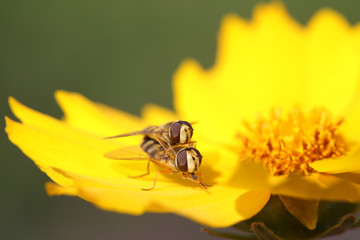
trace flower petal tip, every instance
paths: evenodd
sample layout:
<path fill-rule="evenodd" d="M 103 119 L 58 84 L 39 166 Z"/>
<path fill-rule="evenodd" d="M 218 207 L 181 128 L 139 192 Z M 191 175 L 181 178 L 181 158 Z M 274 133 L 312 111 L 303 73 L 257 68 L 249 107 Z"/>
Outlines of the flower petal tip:
<path fill-rule="evenodd" d="M 231 14 L 227 14 L 222 20 L 220 29 L 218 34 L 218 38 L 220 43 L 219 45 L 220 47 L 223 45 L 222 42 L 225 41 L 227 36 L 237 32 L 240 30 L 238 29 L 247 29 L 249 25 L 249 23 L 248 21 L 244 19 L 239 17 L 238 15 L 230 13 Z"/>
<path fill-rule="evenodd" d="M 145 104 L 142 110 L 141 114 L 146 122 L 148 122 L 153 125 L 159 125 L 166 122 L 173 121 L 177 120 L 178 119 L 175 113 L 172 111 L 168 109 L 155 104 L 147 103 L 149 104 Z"/>
<path fill-rule="evenodd" d="M 255 6 L 253 12 L 255 13 L 253 14 L 263 15 L 269 13 L 278 13 L 280 12 L 287 13 L 287 10 L 284 4 L 280 1 L 272 1 L 274 2 L 266 3 L 260 3 Z"/>
<path fill-rule="evenodd" d="M 4 117 L 5 121 L 5 125 L 7 126 L 7 124 L 11 121 L 13 121 L 10 117 L 6 116 Z"/>
<path fill-rule="evenodd" d="M 195 71 L 199 71 L 203 70 L 202 66 L 196 60 L 192 59 L 186 59 L 182 61 L 176 73 L 181 72 L 184 70 L 188 70 L 189 69 Z"/>
<path fill-rule="evenodd" d="M 5 116 L 5 131 L 7 134 L 10 140 L 11 140 L 12 135 L 14 131 L 15 125 L 17 124 L 21 125 L 19 124 L 22 124 L 14 120 L 7 116 Z"/>
<path fill-rule="evenodd" d="M 66 188 L 59 185 L 53 182 L 46 182 L 45 187 L 46 192 L 48 196 L 52 196 L 63 195 L 73 196 L 76 195 L 76 189 L 74 188 L 68 187 Z"/>
<path fill-rule="evenodd" d="M 8 100 L 9 106 L 12 112 L 16 115 L 16 112 L 18 112 L 18 110 L 25 107 L 26 106 L 22 104 L 17 100 L 13 97 L 11 96 L 9 96 Z"/>
<path fill-rule="evenodd" d="M 75 92 L 70 92 L 63 90 L 56 90 L 54 94 L 56 102 L 58 103 L 60 107 L 64 107 L 62 106 L 72 101 L 74 101 L 77 99 L 85 98 L 82 95 Z"/>
<path fill-rule="evenodd" d="M 270 17 L 271 15 L 275 17 L 284 16 L 290 17 L 290 16 L 285 5 L 282 2 L 278 1 L 273 1 L 275 2 L 267 3 L 260 3 L 256 5 L 253 11 L 253 18 L 256 19 L 269 19 L 269 15 Z"/>
<path fill-rule="evenodd" d="M 243 21 L 245 20 L 241 18 L 236 14 L 230 13 L 226 15 L 225 15 L 222 20 L 221 24 L 222 26 L 226 25 L 224 26 L 230 25 L 234 23 L 238 23 Z"/>
<path fill-rule="evenodd" d="M 176 93 L 178 89 L 176 89 L 182 85 L 183 85 L 182 81 L 191 81 L 189 82 L 195 81 L 199 81 L 204 78 L 198 77 L 200 76 L 205 73 L 205 72 L 204 68 L 200 65 L 200 63 L 192 59 L 185 59 L 180 65 L 176 71 L 174 75 L 174 82 L 173 87 L 175 88 L 174 91 Z"/>
<path fill-rule="evenodd" d="M 57 91 L 56 89 L 54 94 L 55 96 L 58 95 L 66 95 L 71 94 L 73 93 L 65 90 L 59 89 Z"/>
<path fill-rule="evenodd" d="M 54 94 L 54 96 L 57 102 L 58 102 L 64 97 L 70 94 L 69 93 L 69 92 L 62 90 L 56 90 Z"/>
<path fill-rule="evenodd" d="M 23 122 L 26 120 L 30 120 L 33 116 L 36 111 L 28 107 L 20 102 L 16 99 L 13 97 L 11 96 L 8 98 L 9 106 L 12 112 L 16 117 L 18 119 L 22 122 Z"/>
<path fill-rule="evenodd" d="M 329 28 L 330 25 L 332 29 L 340 29 L 338 30 L 345 29 L 343 30 L 349 29 L 350 26 L 348 20 L 341 14 L 329 8 L 324 8 L 316 12 L 309 22 L 309 27 L 317 29 L 318 28 Z"/>
<path fill-rule="evenodd" d="M 55 98 L 57 102 L 62 101 L 60 100 L 65 99 L 73 97 L 84 97 L 80 94 L 75 92 L 65 91 L 67 90 L 63 90 L 59 89 L 61 90 L 56 90 L 54 94 Z"/>
<path fill-rule="evenodd" d="M 8 98 L 9 106 L 13 101 L 17 101 L 16 100 L 13 96 L 9 96 Z"/>

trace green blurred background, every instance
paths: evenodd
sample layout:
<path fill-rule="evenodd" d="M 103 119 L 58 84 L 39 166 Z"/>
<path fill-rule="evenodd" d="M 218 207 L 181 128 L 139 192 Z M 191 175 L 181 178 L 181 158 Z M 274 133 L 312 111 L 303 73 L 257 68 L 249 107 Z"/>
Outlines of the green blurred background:
<path fill-rule="evenodd" d="M 0 24 L 1 28 L 0 47 L 0 82 L 0 115 L 12 116 L 7 103 L 7 98 L 11 95 L 32 108 L 59 118 L 62 114 L 52 97 L 55 90 L 60 89 L 79 92 L 91 99 L 122 109 L 138 115 L 143 104 L 151 102 L 170 108 L 172 107 L 171 79 L 174 72 L 181 61 L 186 58 L 194 58 L 207 68 L 214 63 L 217 33 L 222 16 L 230 12 L 236 13 L 245 18 L 250 18 L 253 6 L 260 1 L 252 0 L 193 1 L 149 0 L 108 0 L 104 1 L 86 0 L 41 0 L 20 0 L 6 1 L 2 0 L 0 7 Z M 1 146 L 0 185 L 0 239 L 202 239 L 213 239 L 199 231 L 201 226 L 181 217 L 169 214 L 147 214 L 137 217 L 102 211 L 81 199 L 68 197 L 48 197 L 44 190 L 44 183 L 49 179 L 9 141 L 3 131 L 0 135 Z M 352 24 L 360 21 L 360 1 L 289 0 L 285 2 L 292 15 L 305 25 L 315 11 L 325 6 L 330 7 L 344 14 Z M 345 235 L 347 239 L 358 239 L 354 231 Z M 343 235 L 332 239 L 344 239 Z M 1 124 L 4 128 L 4 120 L 2 116 Z"/>

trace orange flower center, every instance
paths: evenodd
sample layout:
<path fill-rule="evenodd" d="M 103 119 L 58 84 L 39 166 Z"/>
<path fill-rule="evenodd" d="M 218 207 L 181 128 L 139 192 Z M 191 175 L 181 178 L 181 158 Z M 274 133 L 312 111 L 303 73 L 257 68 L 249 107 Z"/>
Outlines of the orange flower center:
<path fill-rule="evenodd" d="M 306 175 L 316 171 L 309 166 L 309 163 L 326 158 L 335 158 L 344 155 L 346 148 L 346 143 L 343 137 L 339 132 L 339 128 L 343 121 L 343 118 L 333 118 L 326 109 L 314 109 L 305 115 L 300 108 L 293 108 L 289 113 L 285 114 L 279 109 L 272 110 L 269 118 L 259 117 L 252 125 L 244 121 L 244 125 L 246 130 L 244 134 L 240 133 L 238 137 L 241 141 L 242 145 L 240 153 L 242 159 L 249 158 L 262 163 L 264 167 L 270 171 L 273 175 L 287 175 L 293 172 Z"/>

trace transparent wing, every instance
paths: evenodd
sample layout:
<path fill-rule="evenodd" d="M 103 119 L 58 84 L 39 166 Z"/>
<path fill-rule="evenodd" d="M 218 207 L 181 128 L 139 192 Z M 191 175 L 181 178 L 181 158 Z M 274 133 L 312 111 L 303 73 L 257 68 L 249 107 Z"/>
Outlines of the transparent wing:
<path fill-rule="evenodd" d="M 149 129 L 143 129 L 145 130 L 135 131 L 131 132 L 118 135 L 102 138 L 104 139 L 108 139 L 124 137 L 131 136 L 139 135 L 152 134 L 159 134 L 163 132 L 161 130 Z"/>
<path fill-rule="evenodd" d="M 137 146 L 130 146 L 118 149 L 105 153 L 104 156 L 111 159 L 120 160 L 148 160 L 152 159 L 140 148 L 142 147 L 135 145 Z"/>

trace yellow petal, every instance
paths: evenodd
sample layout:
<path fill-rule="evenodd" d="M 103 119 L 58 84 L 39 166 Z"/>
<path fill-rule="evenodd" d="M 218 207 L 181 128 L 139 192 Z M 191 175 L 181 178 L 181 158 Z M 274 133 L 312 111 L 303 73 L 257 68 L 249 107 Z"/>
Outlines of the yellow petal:
<path fill-rule="evenodd" d="M 251 160 L 247 160 L 240 163 L 235 175 L 228 184 L 242 188 L 246 188 L 261 191 L 267 191 L 275 194 L 284 195 L 297 198 L 310 199 L 318 199 L 332 201 L 346 201 L 355 202 L 360 201 L 360 185 L 351 182 L 328 174 L 313 173 L 308 176 L 304 176 L 296 174 L 292 174 L 288 176 L 273 176 L 258 163 Z"/>
<path fill-rule="evenodd" d="M 103 157 L 105 153 L 120 146 L 118 142 L 107 141 L 88 135 L 78 132 L 72 128 L 67 126 L 62 122 L 51 118 L 34 113 L 34 118 L 39 120 L 40 126 L 29 125 L 25 123 L 21 124 L 6 117 L 6 131 L 11 141 L 16 145 L 43 170 L 55 181 L 59 179 L 54 178 L 54 173 L 48 167 L 56 167 L 66 169 L 75 173 L 93 176 L 115 176 L 127 178 L 124 171 L 131 171 L 131 166 L 134 172 L 144 171 L 144 163 L 134 161 L 127 165 L 124 162 L 124 170 L 121 172 L 114 167 L 115 161 Z M 50 124 L 54 129 L 46 129 Z M 68 185 L 69 183 L 60 182 L 63 185 Z M 26 123 L 27 119 L 23 118 Z M 58 129 L 62 129 L 61 133 Z"/>
<path fill-rule="evenodd" d="M 339 173 L 352 172 L 359 171 L 360 169 L 360 147 L 358 143 L 357 146 L 352 150 L 344 156 L 336 158 L 325 159 L 317 161 L 314 162 L 310 164 L 310 166 L 319 172 L 330 173 Z"/>
<path fill-rule="evenodd" d="M 341 114 L 347 106 L 353 96 L 360 77 L 360 61 L 359 42 L 356 36 L 359 30 L 350 28 L 349 23 L 339 14 L 330 10 L 321 10 L 310 21 L 307 31 L 307 41 L 305 50 L 307 67 L 303 71 L 308 72 L 306 80 L 307 85 L 306 99 L 308 100 L 307 104 L 311 106 L 325 106 L 335 114 Z"/>
<path fill-rule="evenodd" d="M 150 125 L 160 125 L 166 123 L 166 122 L 175 121 L 179 120 L 175 113 L 174 112 L 160 106 L 153 104 L 149 104 L 145 105 L 142 111 L 142 116 L 145 122 L 149 124 Z"/>
<path fill-rule="evenodd" d="M 206 81 L 209 74 L 205 73 L 197 63 L 189 60 L 183 63 L 177 71 L 174 82 L 175 106 L 180 118 L 190 122 L 199 122 L 196 126 L 196 132 L 204 138 L 217 139 L 225 141 L 227 140 L 231 142 L 234 136 L 234 129 L 231 127 L 236 118 L 229 118 L 227 126 L 224 124 L 225 120 L 224 117 L 227 112 L 227 106 L 226 102 L 222 102 L 222 99 L 226 99 L 226 93 L 225 89 L 219 89 L 219 87 L 211 81 Z"/>
<path fill-rule="evenodd" d="M 360 184 L 360 173 L 346 172 L 347 173 L 333 174 L 335 176 L 346 180 L 357 184 Z"/>
<path fill-rule="evenodd" d="M 46 191 L 49 196 L 61 195 L 76 196 L 76 188 L 72 187 L 63 187 L 55 183 L 51 182 L 47 182 L 45 185 L 45 187 Z"/>
<path fill-rule="evenodd" d="M 347 108 L 345 109 L 344 116 L 344 122 L 342 128 L 341 127 L 341 132 L 349 143 L 349 144 L 358 143 L 360 142 L 360 123 L 359 125 L 360 119 L 360 83 L 359 86 L 355 91 L 354 90 L 355 94 L 351 100 L 350 101 Z"/>
<path fill-rule="evenodd" d="M 57 91 L 55 95 L 57 101 L 65 115 L 65 121 L 72 127 L 103 137 L 114 135 L 126 132 L 135 131 L 143 129 L 145 126 L 139 118 L 135 116 L 102 104 L 97 104 L 92 102 L 80 94 L 63 91 Z"/>
<path fill-rule="evenodd" d="M 228 150 L 225 148 L 219 148 L 219 145 L 202 141 L 203 142 L 198 141 L 197 147 L 203 156 L 202 164 L 199 170 L 204 176 L 205 182 L 210 185 L 218 183 L 222 183 L 228 180 L 232 177 L 235 172 L 238 161 L 238 155 L 235 151 Z"/>
<path fill-rule="evenodd" d="M 54 170 L 52 167 L 46 166 L 36 165 L 44 172 L 55 182 L 61 185 L 64 189 L 67 188 L 71 189 L 74 184 L 73 180 Z M 63 195 L 64 194 L 66 195 L 70 195 L 70 193 L 68 194 L 64 191 Z M 47 183 L 45 186 L 46 190 L 48 188 Z M 69 192 L 71 191 L 66 191 Z"/>
<path fill-rule="evenodd" d="M 60 121 L 49 116 L 41 113 L 29 108 L 22 104 L 12 97 L 9 97 L 9 104 L 11 109 L 13 113 L 22 123 L 36 127 L 41 127 L 42 129 L 51 131 L 55 134 L 63 135 L 65 138 L 65 136 L 69 136 L 69 128 L 63 124 L 60 123 Z M 75 131 L 77 130 L 72 130 Z"/>
<path fill-rule="evenodd" d="M 238 108 L 232 110 L 241 112 L 243 118 L 251 119 L 255 117 L 258 113 L 267 114 L 270 109 L 274 107 L 281 107 L 286 108 L 302 100 L 304 96 L 300 93 L 303 92 L 302 63 L 302 30 L 298 23 L 288 15 L 284 6 L 280 2 L 267 5 L 260 5 L 255 8 L 252 22 L 247 24 L 242 20 L 234 16 L 229 16 L 224 19 L 219 35 L 219 49 L 216 68 L 219 72 L 218 81 L 228 85 L 229 91 L 235 95 L 235 101 L 231 103 L 232 98 L 228 103 Z"/>
<path fill-rule="evenodd" d="M 214 227 L 227 227 L 239 221 L 249 218 L 258 212 L 265 205 L 269 198 L 269 193 L 254 191 L 241 190 L 234 188 L 222 186 L 215 186 L 210 188 L 206 191 L 196 188 L 185 188 L 179 185 L 165 186 L 160 182 L 156 189 L 149 191 L 144 191 L 140 190 L 139 186 L 125 184 L 115 179 L 87 178 L 69 173 L 68 174 L 74 178 L 75 185 L 78 195 L 86 200 L 91 202 L 104 209 L 123 213 L 136 214 L 140 214 L 145 211 L 158 212 L 172 212 L 189 218 L 202 224 Z"/>

